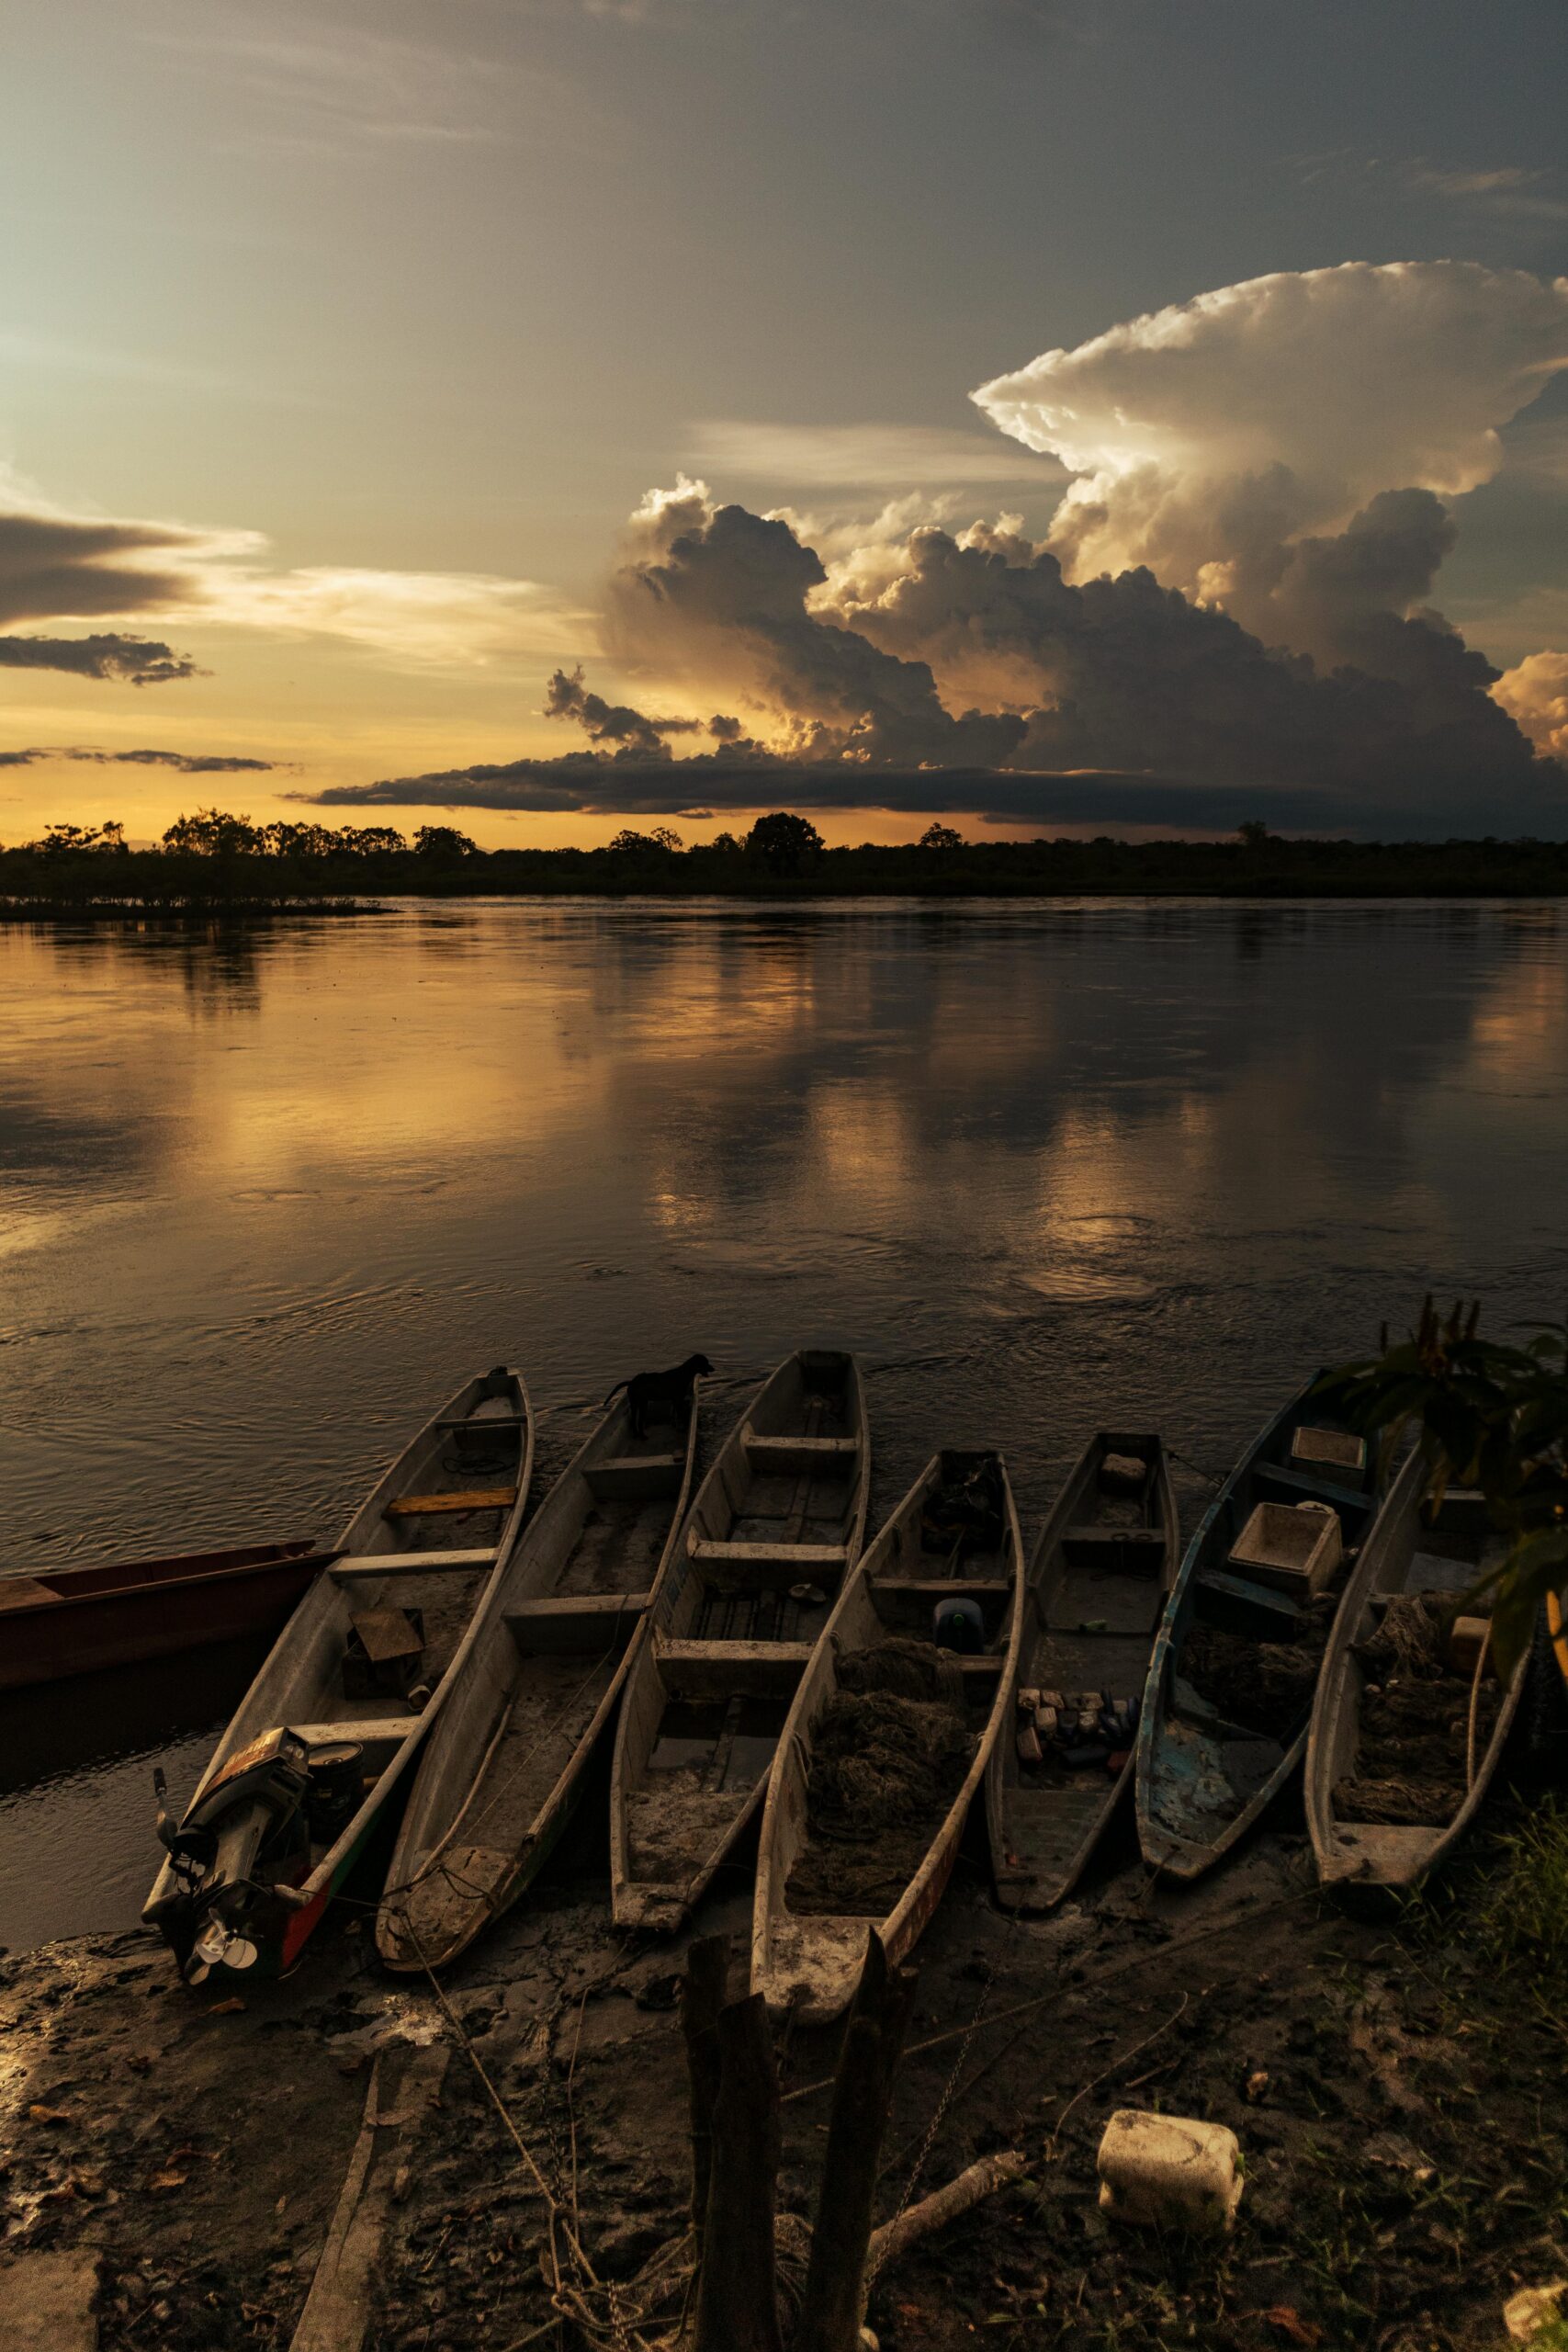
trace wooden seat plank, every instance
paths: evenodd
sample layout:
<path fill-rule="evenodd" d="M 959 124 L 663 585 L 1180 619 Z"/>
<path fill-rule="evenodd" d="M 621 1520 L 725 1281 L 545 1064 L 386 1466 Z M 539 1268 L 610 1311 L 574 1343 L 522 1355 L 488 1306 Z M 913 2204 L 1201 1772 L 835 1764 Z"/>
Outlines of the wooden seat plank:
<path fill-rule="evenodd" d="M 386 1506 L 386 1515 L 393 1518 L 511 1509 L 518 1498 L 516 1486 L 505 1487 L 445 1490 L 437 1493 L 400 1497 Z"/>
<path fill-rule="evenodd" d="M 346 1579 L 464 1572 L 493 1566 L 496 1556 L 495 1546 L 478 1548 L 358 1555 L 339 1559 L 328 1571 L 334 1578 Z"/>

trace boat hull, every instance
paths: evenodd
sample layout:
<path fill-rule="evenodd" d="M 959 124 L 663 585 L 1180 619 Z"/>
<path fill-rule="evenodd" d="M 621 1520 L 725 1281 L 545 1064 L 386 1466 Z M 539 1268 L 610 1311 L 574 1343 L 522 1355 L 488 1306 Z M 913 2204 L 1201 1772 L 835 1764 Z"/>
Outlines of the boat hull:
<path fill-rule="evenodd" d="M 1334 1512 L 1344 1543 L 1359 1544 L 1380 1501 L 1373 1442 L 1367 1440 L 1360 1471 L 1334 1476 L 1303 1465 L 1293 1442 L 1305 1430 L 1337 1431 L 1337 1424 L 1312 1402 L 1320 1374 L 1264 1426 L 1221 1487 L 1188 1546 L 1155 1639 L 1136 1747 L 1135 1776 L 1138 1834 L 1145 1860 L 1163 1873 L 1188 1882 L 1202 1874 L 1239 1845 L 1292 1781 L 1305 1754 L 1312 1702 L 1310 1686 L 1295 1712 L 1267 1729 L 1234 1723 L 1194 1690 L 1182 1672 L 1190 1639 L 1201 1624 L 1241 1623 L 1258 1645 L 1289 1630 L 1295 1603 L 1235 1571 L 1235 1549 L 1259 1501 L 1313 1502 Z M 1301 1671 L 1314 1682 L 1328 1635 L 1325 1625 L 1316 1651 L 1303 1650 Z"/>
<path fill-rule="evenodd" d="M 303 1542 L 129 1566 L 122 1569 L 66 1570 L 39 1578 L 0 1580 L 0 1691 L 31 1687 L 91 1672 L 139 1664 L 209 1645 L 247 1638 L 271 1641 L 322 1569 L 336 1556 Z M 6 1592 L 7 1584 L 33 1587 L 28 1597 Z"/>

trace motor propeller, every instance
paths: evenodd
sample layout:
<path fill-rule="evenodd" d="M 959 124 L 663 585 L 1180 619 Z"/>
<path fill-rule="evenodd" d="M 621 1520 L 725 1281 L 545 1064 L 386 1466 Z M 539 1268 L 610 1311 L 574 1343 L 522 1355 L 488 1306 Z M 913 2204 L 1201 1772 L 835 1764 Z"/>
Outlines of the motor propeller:
<path fill-rule="evenodd" d="M 184 1971 L 186 1981 L 193 1986 L 202 1984 L 214 1967 L 220 1964 L 239 1972 L 253 1966 L 258 1958 L 258 1947 L 252 1939 L 229 1928 L 215 1913 L 209 1915 L 195 1940 Z"/>

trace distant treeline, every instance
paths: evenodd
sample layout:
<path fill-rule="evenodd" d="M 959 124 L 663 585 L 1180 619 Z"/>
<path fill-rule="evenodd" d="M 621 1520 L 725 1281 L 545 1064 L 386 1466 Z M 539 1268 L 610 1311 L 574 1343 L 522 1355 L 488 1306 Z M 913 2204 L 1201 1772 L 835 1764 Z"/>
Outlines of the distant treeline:
<path fill-rule="evenodd" d="M 39 840 L 0 850 L 0 903 L 11 913 L 344 909 L 383 895 L 935 896 L 1012 897 L 1129 894 L 1270 897 L 1562 895 L 1568 892 L 1568 842 L 1482 840 L 1378 843 L 1278 838 L 1258 820 L 1222 842 L 1011 839 L 968 842 L 953 828 L 933 823 L 917 844 L 827 847 L 809 820 L 785 811 L 761 817 L 746 834 L 686 847 L 670 828 L 623 831 L 601 849 L 480 848 L 455 826 L 423 825 L 410 841 L 393 828 L 254 823 L 211 808 L 177 820 L 156 848 L 128 848 L 121 826 L 54 825 Z"/>

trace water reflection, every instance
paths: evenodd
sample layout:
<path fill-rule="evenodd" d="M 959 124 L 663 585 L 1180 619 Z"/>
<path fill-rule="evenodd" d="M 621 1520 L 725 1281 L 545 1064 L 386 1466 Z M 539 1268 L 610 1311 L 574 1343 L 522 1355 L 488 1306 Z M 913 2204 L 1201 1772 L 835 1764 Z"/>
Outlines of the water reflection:
<path fill-rule="evenodd" d="M 1496 1317 L 1553 1312 L 1566 1269 L 1558 1199 L 1567 1124 L 1568 955 L 1554 908 L 1157 903 L 756 907 L 479 902 L 234 933 L 10 928 L 0 933 L 0 1261 L 6 1269 L 0 1490 L 13 1565 L 333 1528 L 413 1419 L 478 1363 L 523 1362 L 540 1401 L 597 1397 L 618 1374 L 703 1348 L 739 1383 L 808 1336 L 861 1348 L 871 1361 L 877 1507 L 890 1502 L 938 1439 L 989 1437 L 1008 1447 L 1028 1511 L 1098 1422 L 1164 1427 L 1196 1459 L 1223 1459 L 1308 1363 L 1356 1350 L 1431 1284 L 1485 1292 Z"/>

